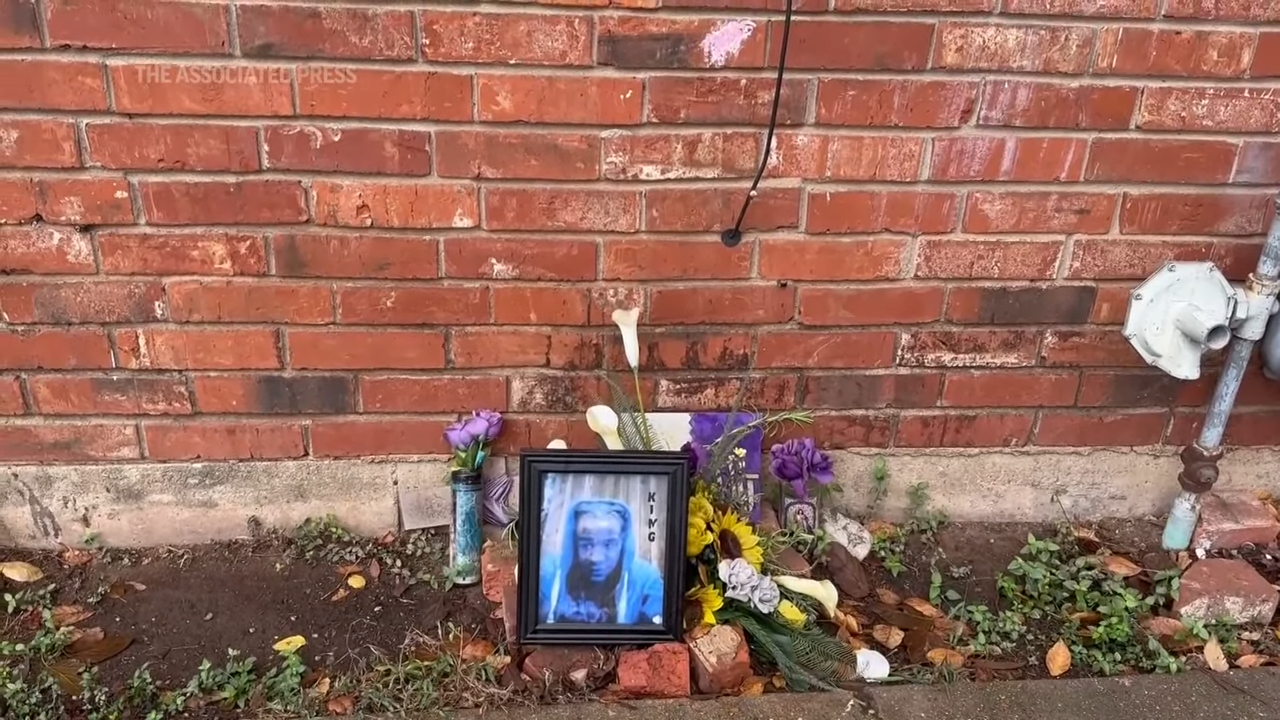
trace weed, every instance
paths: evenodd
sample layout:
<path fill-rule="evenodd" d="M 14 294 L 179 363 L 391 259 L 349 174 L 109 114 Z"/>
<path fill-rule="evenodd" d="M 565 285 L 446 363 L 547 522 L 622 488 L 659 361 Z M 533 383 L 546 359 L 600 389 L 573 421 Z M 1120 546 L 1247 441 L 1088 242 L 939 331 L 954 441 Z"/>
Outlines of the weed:
<path fill-rule="evenodd" d="M 873 462 L 871 470 L 871 494 L 868 507 L 868 513 L 872 515 L 878 512 L 888 492 L 890 475 L 886 460 L 878 455 Z"/>

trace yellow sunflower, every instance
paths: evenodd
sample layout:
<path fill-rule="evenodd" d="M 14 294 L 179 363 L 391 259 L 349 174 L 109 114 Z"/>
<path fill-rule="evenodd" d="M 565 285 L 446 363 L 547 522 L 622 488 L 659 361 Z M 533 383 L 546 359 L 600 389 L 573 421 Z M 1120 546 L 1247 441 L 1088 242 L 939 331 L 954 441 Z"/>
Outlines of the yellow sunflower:
<path fill-rule="evenodd" d="M 689 507 L 686 557 L 696 557 L 714 540 L 714 536 L 709 527 L 714 514 L 714 509 L 710 502 L 704 497 L 696 495 L 690 498 Z"/>
<path fill-rule="evenodd" d="M 713 586 L 705 585 L 696 588 L 688 594 L 689 599 L 695 602 L 700 606 L 702 614 L 701 625 L 716 625 L 715 612 L 724 606 L 724 598 L 720 591 Z"/>
<path fill-rule="evenodd" d="M 800 628 L 804 626 L 808 619 L 806 613 L 790 601 L 784 599 L 779 604 L 777 608 L 778 615 L 789 625 L 796 628 Z"/>
<path fill-rule="evenodd" d="M 760 540 L 748 523 L 743 520 L 731 509 L 715 514 L 711 524 L 716 549 L 721 559 L 732 559 L 741 557 L 757 570 L 762 568 L 764 556 L 763 549 L 760 545 Z"/>

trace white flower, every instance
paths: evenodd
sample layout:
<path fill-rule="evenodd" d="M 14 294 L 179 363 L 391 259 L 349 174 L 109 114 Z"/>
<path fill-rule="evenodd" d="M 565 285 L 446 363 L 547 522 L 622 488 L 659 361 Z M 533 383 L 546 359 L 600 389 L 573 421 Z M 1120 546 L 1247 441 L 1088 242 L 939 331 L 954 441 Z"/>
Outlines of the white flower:
<path fill-rule="evenodd" d="M 637 329 L 640 311 L 637 307 L 628 310 L 616 309 L 612 312 L 611 319 L 619 328 L 622 334 L 625 356 L 630 367 L 634 370 L 638 369 L 639 363 L 639 347 Z"/>
<path fill-rule="evenodd" d="M 777 576 L 776 583 L 782 587 L 813 598 L 821 603 L 828 617 L 833 616 L 835 612 L 838 599 L 838 592 L 830 580 L 824 580 L 820 582 L 814 580 L 792 576 Z"/>
<path fill-rule="evenodd" d="M 607 405 L 596 405 L 589 408 L 586 412 L 586 417 L 589 428 L 603 439 L 608 450 L 624 450 L 624 446 L 618 434 L 618 428 L 619 422 L 617 414 Z"/>
<path fill-rule="evenodd" d="M 756 570 L 743 558 L 736 558 L 732 560 L 722 560 L 718 566 L 718 575 L 721 581 L 726 584 L 725 597 L 731 599 L 747 602 L 751 601 L 753 591 L 762 578 Z"/>
<path fill-rule="evenodd" d="M 751 604 L 759 611 L 766 614 L 774 612 L 781 601 L 781 594 L 778 586 L 773 579 L 767 576 L 760 576 L 750 595 Z"/>

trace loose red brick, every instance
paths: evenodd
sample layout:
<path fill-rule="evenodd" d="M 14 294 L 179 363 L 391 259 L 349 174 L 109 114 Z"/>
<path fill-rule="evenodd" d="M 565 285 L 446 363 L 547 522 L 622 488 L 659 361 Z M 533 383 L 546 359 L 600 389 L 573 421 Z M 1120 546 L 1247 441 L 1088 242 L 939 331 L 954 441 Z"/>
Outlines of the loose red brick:
<path fill-rule="evenodd" d="M 0 0 L 0 16 L 7 18 L 0 26 L 0 49 L 24 49 L 41 47 L 41 41 L 36 0 Z"/>
<path fill-rule="evenodd" d="M 1041 364 L 1048 366 L 1088 367 L 1140 367 L 1146 364 L 1125 338 L 1113 329 L 1097 330 L 1050 330 L 1046 332 L 1040 353 Z"/>
<path fill-rule="evenodd" d="M 457 377 L 449 376 L 417 377 L 394 376 L 360 377 L 359 383 L 362 411 L 366 413 L 410 413 L 465 412 L 481 406 L 499 411 L 507 411 L 507 388 L 505 378 L 498 376 Z"/>
<path fill-rule="evenodd" d="M 288 116 L 294 114 L 292 91 L 293 71 L 288 67 L 236 65 L 183 65 L 154 63 L 150 64 L 109 64 L 115 110 L 120 113 L 149 115 L 246 116 Z"/>
<path fill-rule="evenodd" d="M 1141 27 L 1109 27 L 1102 28 L 1097 57 L 1092 71 L 1097 74 L 1146 75 L 1185 77 L 1242 77 L 1252 61 L 1255 38 L 1254 33 L 1217 31 L 1177 30 L 1163 30 Z"/>
<path fill-rule="evenodd" d="M 745 405 L 762 409 L 796 408 L 797 379 L 789 375 L 771 375 L 745 380 L 741 379 L 695 378 L 662 378 L 658 380 L 654 405 L 662 410 L 695 411 Z"/>
<path fill-rule="evenodd" d="M 640 191 L 622 190 L 564 190 L 552 188 L 518 187 L 501 186 L 485 188 L 485 230 L 572 230 L 622 232 L 634 232 L 639 229 Z"/>
<path fill-rule="evenodd" d="M 479 236 L 475 237 L 452 237 L 444 240 L 444 277 L 504 280 L 561 281 L 593 280 L 596 276 L 596 242 L 586 240 L 572 240 L 557 238 L 552 242 L 539 239 L 530 239 Z"/>
<path fill-rule="evenodd" d="M 746 242 L 734 248 L 725 248 L 722 244 L 703 240 L 691 241 L 655 239 L 606 240 L 604 248 L 602 279 L 640 280 L 713 279 L 742 279 L 750 277 L 752 246 Z"/>
<path fill-rule="evenodd" d="M 317 224 L 353 227 L 407 228 L 460 228 L 475 227 L 479 220 L 478 189 L 473 185 L 379 181 L 356 182 L 317 180 L 312 183 L 315 200 L 316 220 Z"/>
<path fill-rule="evenodd" d="M 390 455 L 413 455 L 442 454 L 450 452 L 442 434 L 448 422 L 441 420 L 336 420 L 313 422 L 311 428 L 311 440 L 312 452 L 316 457 L 378 457 Z"/>
<path fill-rule="evenodd" d="M 762 140 L 757 132 L 636 133 L 625 131 L 607 131 L 603 137 L 604 178 L 615 180 L 654 180 L 753 177 L 759 165 Z"/>
<path fill-rule="evenodd" d="M 957 196 L 951 193 L 922 191 L 831 191 L 811 190 L 809 196 L 805 230 L 811 233 L 872 233 L 879 232 L 932 233 L 947 232 L 956 228 Z"/>
<path fill-rule="evenodd" d="M 1177 234 L 1245 235 L 1261 234 L 1266 231 L 1274 205 L 1274 198 L 1269 194 L 1240 194 L 1126 193 L 1121 209 L 1120 230 L 1126 234 L 1154 233 Z"/>
<path fill-rule="evenodd" d="M 1067 275 L 1072 278 L 1105 279 L 1137 279 L 1144 278 L 1169 261 L 1191 261 L 1210 260 L 1214 243 L 1205 241 L 1172 242 L 1133 240 L 1115 238 L 1101 239 L 1088 239 L 1080 238 L 1074 243 L 1072 260 Z"/>
<path fill-rule="evenodd" d="M 927 67 L 935 26 L 931 23 L 884 21 L 816 20 L 798 20 L 793 22 L 788 48 L 787 67 L 799 69 L 851 70 L 918 70 Z M 770 25 L 771 64 L 776 65 L 780 50 L 783 23 L 775 22 Z"/>
<path fill-rule="evenodd" d="M 1149 87 L 1144 92 L 1137 122 L 1139 128 L 1146 130 L 1174 130 L 1220 132 L 1280 132 L 1280 97 L 1274 97 L 1270 90 L 1254 88 L 1220 87 L 1189 88 L 1185 87 Z"/>
<path fill-rule="evenodd" d="M 646 370 L 743 370 L 751 365 L 751 339 L 749 333 L 713 333 L 665 330 L 660 332 L 642 332 L 640 336 L 640 368 Z M 567 365 L 575 366 L 568 369 L 596 369 L 603 366 L 613 369 L 629 369 L 621 342 L 615 330 L 602 341 L 585 334 L 567 335 L 563 334 L 552 337 L 551 363 L 553 367 Z M 595 363 L 576 361 L 593 359 L 587 351 L 587 342 L 601 346 L 608 345 L 608 355 Z M 576 352 L 568 353 L 570 347 Z"/>
<path fill-rule="evenodd" d="M 290 283 L 266 283 L 259 281 L 219 281 L 202 279 L 195 281 L 170 282 L 166 287 L 171 319 L 178 322 L 246 322 L 320 324 L 332 322 L 334 315 L 329 285 Z"/>
<path fill-rule="evenodd" d="M 1076 373 L 1062 372 L 1044 372 L 1040 373 L 1005 371 L 986 372 L 947 373 L 942 392 L 941 405 L 956 407 L 1019 407 L 1070 406 L 1074 404 L 1079 381 Z"/>
<path fill-rule="evenodd" d="M 100 330 L 45 330 L 21 329 L 0 332 L 0 366 L 11 370 L 32 369 L 68 370 L 73 369 L 98 369 L 114 367 L 111 351 L 106 334 Z"/>
<path fill-rule="evenodd" d="M 53 111 L 58 110 L 76 111 L 80 110 L 103 111 L 107 109 L 106 87 L 101 65 L 97 62 L 0 58 L 0 109 Z"/>
<path fill-rule="evenodd" d="M 165 319 L 166 315 L 163 286 L 159 282 L 97 281 L 55 282 L 0 284 L 0 307 L 7 322 L 18 324 L 33 323 L 66 324 L 100 323 L 151 322 Z"/>
<path fill-rule="evenodd" d="M 1160 443 L 1169 419 L 1168 411 L 1133 412 L 1119 414 L 1113 411 L 1102 413 L 1060 410 L 1042 412 L 1033 443 L 1040 446 L 1118 446 L 1125 447 L 1155 445 Z"/>
<path fill-rule="evenodd" d="M 1005 0 L 1001 12 L 1040 15 L 1092 16 L 1138 18 L 1154 18 L 1158 13 L 1160 0 Z"/>
<path fill-rule="evenodd" d="M 11 424 L 0 426 L 0 461 L 19 462 L 52 462 L 121 460 L 138 459 L 141 455 L 135 426 L 99 423 L 55 424 L 44 423 L 40 425 L 23 425 Z"/>
<path fill-rule="evenodd" d="M 876 181 L 916 181 L 920 175 L 921 159 L 924 153 L 924 138 L 901 137 L 879 137 L 833 136 L 829 142 L 829 151 L 824 176 L 830 179 Z"/>
<path fill-rule="evenodd" d="M 41 180 L 37 183 L 38 204 L 41 216 L 48 222 L 71 225 L 133 224 L 134 217 L 128 182 L 122 178 L 72 178 L 52 178 Z"/>
<path fill-rule="evenodd" d="M 157 180 L 139 182 L 141 205 L 148 223 L 158 225 L 217 224 L 284 224 L 306 222 L 309 218 L 302 182 L 295 180 L 246 180 L 229 181 Z"/>
<path fill-rule="evenodd" d="M 1209 20 L 1238 20 L 1275 21 L 1280 20 L 1280 5 L 1274 0 L 1167 0 L 1163 13 L 1165 17 L 1191 18 Z"/>
<path fill-rule="evenodd" d="M 37 376 L 27 379 L 34 412 L 45 415 L 183 415 L 192 413 L 192 406 L 185 380 L 179 377 L 144 377 L 133 375 L 100 375 L 87 377 L 71 376 Z"/>
<path fill-rule="evenodd" d="M 130 51 L 212 54 L 227 54 L 229 49 L 227 9 L 225 5 L 167 0 L 49 0 L 46 4 L 46 23 L 51 47 L 80 47 Z"/>
<path fill-rule="evenodd" d="M 345 375 L 298 375 L 254 374 L 250 375 L 208 375 L 194 377 L 193 386 L 200 413 L 270 414 L 339 414 L 353 412 L 357 409 L 353 378 Z"/>
<path fill-rule="evenodd" d="M 494 322 L 501 325 L 584 325 L 588 319 L 589 300 L 586 290 L 567 287 L 525 286 L 498 286 L 493 288 Z"/>
<path fill-rule="evenodd" d="M 1083 373 L 1078 405 L 1082 407 L 1121 407 L 1140 408 L 1195 404 L 1200 404 L 1191 398 L 1196 392 L 1188 392 L 1190 384 L 1168 375 L 1149 372 L 1118 372 L 1107 370 L 1103 371 L 1087 371 Z M 1207 391 L 1212 393 L 1212 386 L 1208 386 Z"/>
<path fill-rule="evenodd" d="M 0 377 L 0 415 L 21 415 L 25 413 L 25 402 L 22 392 L 21 379 L 17 376 L 10 377 Z"/>
<path fill-rule="evenodd" d="M 428 331 L 307 330 L 289 330 L 287 336 L 291 367 L 298 369 L 424 369 L 443 368 L 445 363 L 444 333 Z"/>
<path fill-rule="evenodd" d="M 372 8 L 343 8 L 290 5 L 240 4 L 237 8 L 239 38 L 241 51 L 245 56 L 258 57 L 344 58 L 386 60 L 410 60 L 415 59 L 416 47 L 413 12 L 405 10 L 388 10 Z"/>
<path fill-rule="evenodd" d="M 1091 27 L 1032 25 L 1024 26 L 968 23 L 945 21 L 939 24 L 932 60 L 933 68 L 960 70 L 1021 71 L 1026 72 L 1079 74 L 1087 69 L 1094 49 L 1094 32 Z"/>
<path fill-rule="evenodd" d="M 1111 325 L 1122 324 L 1126 317 L 1130 299 L 1130 288 L 1122 286 L 1107 285 L 1099 287 L 1093 310 L 1090 316 L 1090 322 L 1094 324 Z"/>
<path fill-rule="evenodd" d="M 1052 279 L 1055 275 L 1063 247 L 1062 241 L 974 240 L 942 238 L 923 238 L 918 243 L 914 276 L 920 278 L 987 279 L 1016 279 L 1025 280 Z"/>
<path fill-rule="evenodd" d="M 1080 180 L 1088 149 L 1087 140 L 1051 137 L 959 136 L 933 139 L 929 178 L 934 180 L 955 181 L 982 181 L 1051 182 Z"/>
<path fill-rule="evenodd" d="M 1254 141 L 1244 141 L 1241 146 L 1232 182 L 1252 184 L 1280 184 L 1280 142 Z"/>
<path fill-rule="evenodd" d="M 104 273 L 124 275 L 263 275 L 266 271 L 264 240 L 259 235 L 217 232 L 182 232 L 156 233 L 119 230 L 107 230 L 95 234 Z"/>
<path fill-rule="evenodd" d="M 137 329 L 115 331 L 117 354 L 120 366 L 131 369 L 170 369 L 174 370 L 197 369 L 258 369 L 281 368 L 281 362 L 277 333 L 273 330 L 261 329 L 208 330 Z"/>
<path fill-rule="evenodd" d="M 443 177 L 498 179 L 593 180 L 599 178 L 600 140 L 598 136 L 581 133 L 552 133 L 541 131 L 512 132 L 506 131 L 437 130 L 435 139 L 437 175 Z"/>
<path fill-rule="evenodd" d="M 460 368 L 513 367 L 546 367 L 552 338 L 546 331 L 537 330 L 491 329 L 466 328 L 452 330 L 452 367 Z"/>
<path fill-rule="evenodd" d="M 774 239 L 760 243 L 759 260 L 759 277 L 789 280 L 823 280 L 838 281 L 861 280 L 881 280 L 901 277 L 908 249 L 905 240 L 903 239 L 844 240 Z"/>
<path fill-rule="evenodd" d="M 298 77 L 298 98 L 300 114 L 313 116 L 429 120 L 458 122 L 472 120 L 472 78 L 467 75 L 405 69 L 327 68 L 312 67 L 308 73 Z"/>
<path fill-rule="evenodd" d="M 1092 285 L 1069 285 L 1065 286 L 1011 287 L 953 287 L 948 295 L 946 318 L 954 323 L 1009 324 L 1075 324 L 1088 322 L 1096 298 L 1097 288 Z"/>
<path fill-rule="evenodd" d="M 0 119 L 0 167 L 27 168 L 67 168 L 79 166 L 79 155 L 75 124 L 69 121 L 38 120 L 32 119 Z"/>
<path fill-rule="evenodd" d="M 264 129 L 263 144 L 267 169 L 397 175 L 428 175 L 431 170 L 430 134 L 424 131 L 375 128 L 343 128 L 332 126 L 302 125 L 269 126 Z"/>
<path fill-rule="evenodd" d="M 720 76 L 653 76 L 648 78 L 648 121 L 656 123 L 729 124 L 755 125 L 769 122 L 775 81 L 767 78 Z M 809 82 L 803 79 L 784 79 L 779 105 L 778 125 L 798 125 L 805 123 L 809 94 Z M 600 121 L 610 124 L 624 124 L 605 119 Z"/>
<path fill-rule="evenodd" d="M 586 15 L 514 13 L 426 10 L 422 14 L 423 60 L 434 62 L 462 62 L 466 63 L 588 66 L 592 64 L 591 19 Z"/>
<path fill-rule="evenodd" d="M 147 458 L 154 460 L 221 460 L 282 459 L 304 457 L 306 453 L 301 425 L 275 422 L 186 422 L 179 424 L 143 423 L 143 433 L 147 447 Z"/>
<path fill-rule="evenodd" d="M 435 279 L 438 275 L 438 243 L 435 239 L 387 235 L 351 234 L 325 234 L 306 233 L 273 236 L 272 243 L 275 272 L 281 276 L 405 279 Z"/>
<path fill-rule="evenodd" d="M 982 105 L 977 118 L 978 125 L 1045 128 L 1118 130 L 1129 129 L 1139 97 L 1139 89 L 1135 87 L 1074 84 L 1070 85 L 1031 81 L 989 80 L 984 90 Z"/>
<path fill-rule="evenodd" d="M 807 408 L 909 408 L 930 407 L 937 406 L 942 375 L 931 373 L 863 374 L 842 373 L 833 375 L 810 375 L 806 377 L 800 405 Z"/>
<path fill-rule="evenodd" d="M 933 80 L 905 80 L 821 79 L 818 84 L 817 105 L 817 123 L 830 125 L 895 127 L 960 127 L 968 122 L 977 104 L 979 83 L 967 81 Z"/>
<path fill-rule="evenodd" d="M 113 169 L 134 170 L 216 171 L 247 172 L 259 170 L 256 128 L 242 126 L 177 123 L 127 122 L 93 122 L 86 125 L 90 165 Z"/>
<path fill-rule="evenodd" d="M 890 367 L 894 364 L 897 338 L 895 333 L 880 331 L 824 331 L 820 332 L 771 332 L 760 334 L 755 363 L 762 368 L 879 368 Z"/>
<path fill-rule="evenodd" d="M 1220 184 L 1227 182 L 1231 175 L 1236 156 L 1236 144 L 1223 141 L 1105 138 L 1097 138 L 1092 142 L 1085 179 L 1100 181 Z"/>
<path fill-rule="evenodd" d="M 598 64 L 627 68 L 712 68 L 729 67 L 758 68 L 764 66 L 767 25 L 750 21 L 602 15 L 598 21 L 596 52 Z"/>
<path fill-rule="evenodd" d="M 795 289 L 771 284 L 760 285 L 656 287 L 651 290 L 649 322 L 656 325 L 672 325 L 705 323 L 722 324 L 783 323 L 793 319 L 795 304 Z"/>
<path fill-rule="evenodd" d="M 1275 77 L 1280 77 L 1280 32 L 1265 32 L 1259 33 L 1252 63 L 1250 67 L 1249 75 L 1254 78 Z"/>
<path fill-rule="evenodd" d="M 964 221 L 964 231 L 983 233 L 1004 232 L 1063 233 L 1102 233 L 1110 230 L 1116 202 L 1115 195 L 1108 193 L 1027 192 L 1002 192 L 974 191 L 969 194 Z"/>
<path fill-rule="evenodd" d="M 23 178 L 0 178 L 0 226 L 8 224 L 28 224 L 36 221 L 38 213 L 36 183 L 29 179 Z M 0 231 L 6 230 L 1 226 Z"/>
<path fill-rule="evenodd" d="M 869 288 L 824 288 L 804 287 L 799 291 L 800 309 L 800 322 L 805 325 L 865 325 L 916 324 L 936 321 L 941 318 L 945 292 L 942 286 L 885 286 Z"/>
<path fill-rule="evenodd" d="M 835 0 L 834 9 L 838 11 L 863 11 L 882 12 L 886 11 L 895 12 L 909 11 L 928 12 L 983 12 L 996 10 L 997 0 Z"/>
<path fill-rule="evenodd" d="M 999 330 L 974 330 L 944 331 L 918 330 L 903 333 L 898 353 L 898 365 L 906 367 L 1007 367 L 1030 366 L 1035 364 L 1039 338 L 1036 333 L 1029 331 Z"/>
<path fill-rule="evenodd" d="M 0 255 L 0 274 L 22 274 L 29 273 L 52 274 L 93 274 L 96 270 L 92 246 L 89 236 L 72 228 L 37 224 L 28 226 L 0 227 L 0 246 L 5 249 Z"/>
<path fill-rule="evenodd" d="M 638 78 L 589 76 L 517 75 L 481 75 L 478 79 L 477 118 L 483 122 L 529 122 L 579 124 L 632 125 L 640 123 L 643 106 L 642 81 Z"/>
<path fill-rule="evenodd" d="M 340 287 L 337 292 L 337 305 L 340 322 L 347 324 L 468 324 L 489 322 L 490 291 L 483 287 L 438 286 L 428 287 L 374 286 L 363 285 Z"/>
<path fill-rule="evenodd" d="M 984 447 L 1019 447 L 1027 444 L 1031 432 L 1034 416 L 1028 413 L 983 413 L 914 414 L 901 417 L 894 440 L 895 447 L 956 447 L 961 448 Z"/>
<path fill-rule="evenodd" d="M 736 189 L 653 188 L 645 192 L 645 230 L 663 232 L 716 231 L 733 226 L 745 199 L 745 191 Z M 800 188 L 761 188 L 749 207 L 742 225 L 742 230 L 770 230 L 799 227 Z"/>

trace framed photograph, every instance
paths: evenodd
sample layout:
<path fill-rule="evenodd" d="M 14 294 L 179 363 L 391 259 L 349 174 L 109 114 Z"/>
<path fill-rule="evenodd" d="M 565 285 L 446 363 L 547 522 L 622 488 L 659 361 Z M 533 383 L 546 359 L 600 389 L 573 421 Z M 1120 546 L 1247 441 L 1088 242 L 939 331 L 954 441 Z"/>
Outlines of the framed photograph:
<path fill-rule="evenodd" d="M 520 644 L 646 644 L 678 640 L 681 636 L 689 487 L 687 454 L 680 452 L 541 450 L 522 453 L 520 479 L 518 605 L 518 635 Z"/>

